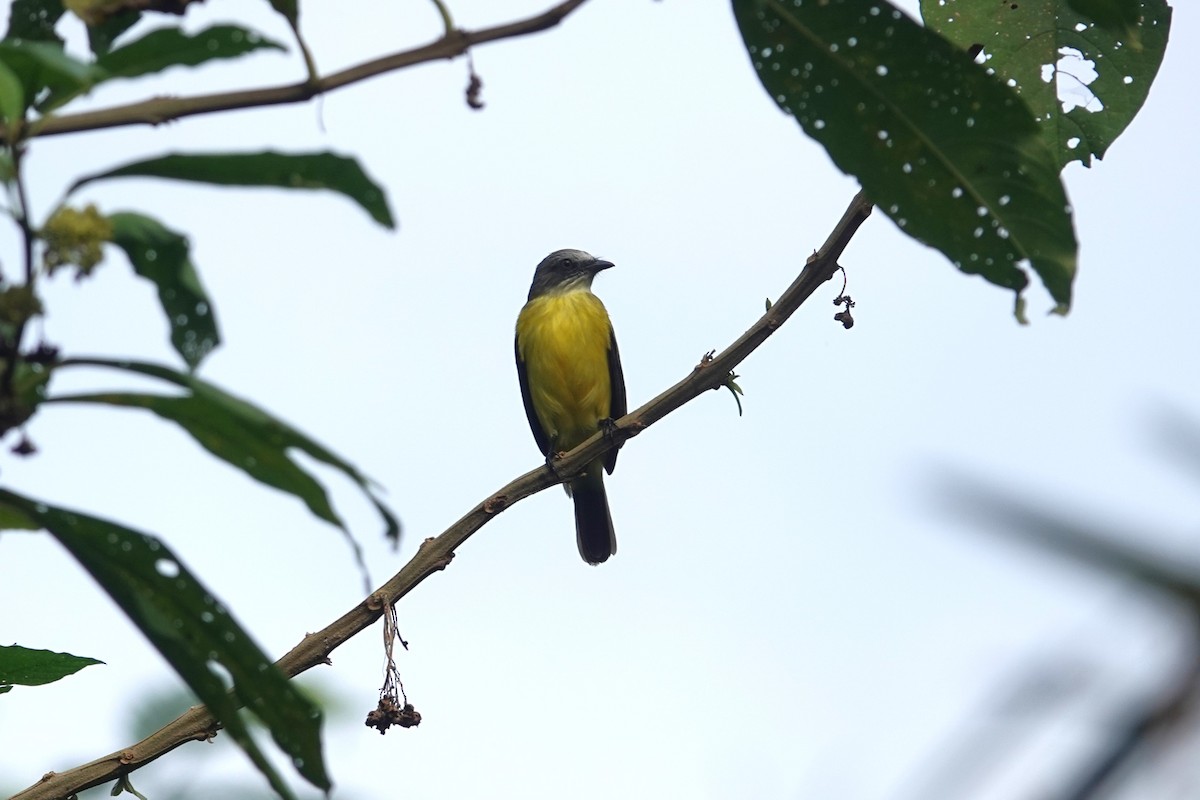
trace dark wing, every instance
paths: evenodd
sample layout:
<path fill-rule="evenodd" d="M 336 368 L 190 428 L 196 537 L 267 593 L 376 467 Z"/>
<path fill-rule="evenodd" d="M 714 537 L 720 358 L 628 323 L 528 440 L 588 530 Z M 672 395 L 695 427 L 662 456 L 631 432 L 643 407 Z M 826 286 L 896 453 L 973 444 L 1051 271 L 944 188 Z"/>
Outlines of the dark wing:
<path fill-rule="evenodd" d="M 626 390 L 621 362 L 615 334 L 610 325 L 610 343 L 608 355 L 608 366 L 611 391 L 610 398 L 610 417 L 615 420 L 626 415 L 627 411 L 627 405 Z M 615 467 L 618 450 L 614 449 L 605 456 L 605 466 L 607 471 L 610 475 Z"/>
<path fill-rule="evenodd" d="M 534 408 L 529 386 L 527 368 L 520 354 L 519 341 L 515 339 L 514 344 L 515 357 L 522 397 L 528 421 L 535 440 L 543 456 L 549 457 L 551 453 L 551 445 L 548 436 L 541 426 Z"/>

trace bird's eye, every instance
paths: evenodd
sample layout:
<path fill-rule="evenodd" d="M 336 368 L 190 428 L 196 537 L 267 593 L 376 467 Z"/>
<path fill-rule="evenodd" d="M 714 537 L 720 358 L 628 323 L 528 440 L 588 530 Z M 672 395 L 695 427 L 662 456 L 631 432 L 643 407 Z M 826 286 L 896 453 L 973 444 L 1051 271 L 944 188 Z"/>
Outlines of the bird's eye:
<path fill-rule="evenodd" d="M 560 262 L 559 266 L 563 269 L 569 269 L 572 263 L 571 258 L 563 258 Z"/>

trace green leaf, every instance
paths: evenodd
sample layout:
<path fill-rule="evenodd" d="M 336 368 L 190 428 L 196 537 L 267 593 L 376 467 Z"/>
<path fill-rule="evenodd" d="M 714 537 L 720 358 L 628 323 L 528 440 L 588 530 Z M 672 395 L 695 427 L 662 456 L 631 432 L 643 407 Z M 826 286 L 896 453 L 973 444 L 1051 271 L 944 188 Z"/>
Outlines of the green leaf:
<path fill-rule="evenodd" d="M 21 80 L 4 62 L 0 60 L 0 120 L 7 122 L 14 122 L 23 118 L 25 107 L 25 95 Z"/>
<path fill-rule="evenodd" d="M 32 531 L 38 531 L 43 528 L 39 523 L 18 509 L 0 503 L 0 531 L 11 531 L 15 530 Z"/>
<path fill-rule="evenodd" d="M 285 50 L 284 46 L 253 31 L 233 25 L 217 25 L 194 34 L 188 34 L 174 27 L 157 29 L 130 43 L 99 57 L 96 62 L 113 78 L 128 78 L 159 72 L 173 66 L 197 66 L 213 60 L 234 58 L 262 49 Z"/>
<path fill-rule="evenodd" d="M 1136 36 L 1136 29 L 1142 15 L 1141 0 L 1067 0 L 1067 4 L 1071 10 L 1101 27 L 1123 37 Z"/>
<path fill-rule="evenodd" d="M 190 259 L 189 245 L 185 236 L 169 229 L 153 218 L 131 212 L 119 212 L 110 215 L 114 243 L 125 251 L 136 273 L 155 284 L 161 305 L 170 325 L 172 342 L 176 350 L 193 370 L 221 342 L 212 304 Z"/>
<path fill-rule="evenodd" d="M 921 0 L 925 20 L 961 46 L 982 45 L 987 67 L 1014 87 L 1038 121 L 1040 134 L 1061 167 L 1075 160 L 1089 167 L 1093 157 L 1102 158 L 1113 141 L 1122 133 L 1143 105 L 1165 53 L 1172 11 L 1163 0 L 1144 0 L 1131 38 L 1102 27 L 1072 9 L 1068 0 L 1052 0 L 1036 3 L 996 3 L 989 0 Z M 1056 80 L 1048 81 L 1045 75 L 1054 68 Z M 1072 108 L 1064 112 L 1064 100 Z"/>
<path fill-rule="evenodd" d="M 396 227 L 383 189 L 366 175 L 357 160 L 327 152 L 306 154 L 286 154 L 267 151 L 253 154 L 172 154 L 144 161 L 134 162 L 111 170 L 80 178 L 71 188 L 71 192 L 92 181 L 120 177 L 155 177 L 222 185 L 272 187 L 295 189 L 325 189 L 340 193 L 357 203 L 378 223 L 390 229 Z"/>
<path fill-rule="evenodd" d="M 299 772 L 314 785 L 326 790 L 331 786 L 321 754 L 320 711 L 288 681 L 226 609 L 161 540 L 108 521 L 43 503 L 0 489 L 0 504 L 12 506 L 37 520 L 71 553 L 150 641 L 229 732 L 283 798 L 293 795 L 253 740 L 238 710 L 242 704 L 267 725 L 276 744 L 291 757 Z M 213 665 L 220 665 L 234 681 L 230 693 Z"/>
<path fill-rule="evenodd" d="M 66 54 L 59 45 L 47 42 L 16 40 L 0 41 L 0 62 L 4 62 L 20 79 L 26 102 L 43 112 L 53 108 L 70 98 L 86 92 L 106 75 L 98 66 L 80 61 Z"/>
<path fill-rule="evenodd" d="M 0 693 L 6 692 L 16 685 L 33 686 L 46 684 L 57 681 L 91 665 L 105 663 L 91 658 L 44 650 L 37 650 L 14 645 L 0 647 Z"/>
<path fill-rule="evenodd" d="M 181 426 L 211 453 L 261 482 L 300 498 L 313 514 L 345 530 L 345 526 L 334 511 L 322 486 L 292 458 L 290 451 L 294 449 L 340 471 L 358 485 L 383 518 L 388 539 L 398 540 L 401 528 L 395 515 L 375 494 L 375 484 L 355 467 L 309 437 L 259 408 L 193 375 L 186 375 L 161 366 L 140 362 L 99 359 L 69 359 L 58 366 L 98 366 L 122 370 L 160 379 L 187 390 L 187 394 L 175 397 L 136 393 L 104 393 L 55 397 L 46 402 L 91 402 L 145 409 Z"/>
<path fill-rule="evenodd" d="M 9 397 L 0 397 L 0 435 L 25 423 L 35 412 L 37 408 L 46 398 L 46 388 L 52 371 L 43 364 L 19 361 L 14 374 L 13 391 Z"/>
<path fill-rule="evenodd" d="M 102 56 L 110 51 L 113 43 L 119 36 L 139 21 L 142 15 L 140 11 L 134 10 L 125 10 L 106 17 L 100 22 L 88 25 L 89 46 L 95 56 Z"/>
<path fill-rule="evenodd" d="M 270 0 L 270 4 L 274 10 L 285 17 L 293 28 L 297 26 L 299 13 L 298 4 L 298 0 Z"/>
<path fill-rule="evenodd" d="M 146 409 L 165 419 L 181 426 L 212 454 L 238 467 L 259 481 L 299 497 L 317 517 L 339 526 L 343 524 L 333 509 L 322 486 L 288 456 L 284 441 L 275 441 L 265 419 L 240 407 L 241 402 L 207 392 L 199 395 L 171 396 L 137 393 L 109 392 L 55 397 L 54 401 L 103 403 L 107 405 Z"/>
<path fill-rule="evenodd" d="M 64 40 L 56 34 L 55 26 L 65 11 L 61 0 L 13 0 L 10 10 L 9 25 L 4 38 L 48 42 L 62 46 Z"/>
<path fill-rule="evenodd" d="M 1063 312 L 1069 307 L 1077 250 L 1068 204 L 1055 161 L 1039 137 L 1037 125 L 1014 92 L 986 72 L 950 42 L 921 26 L 884 0 L 832 0 L 795 4 L 781 0 L 733 0 L 735 15 L 758 75 L 770 95 L 808 134 L 822 144 L 838 167 L 858 178 L 870 199 L 909 235 L 942 251 L 959 269 L 1020 293 L 1029 281 L 1019 262 L 1027 259 Z"/>

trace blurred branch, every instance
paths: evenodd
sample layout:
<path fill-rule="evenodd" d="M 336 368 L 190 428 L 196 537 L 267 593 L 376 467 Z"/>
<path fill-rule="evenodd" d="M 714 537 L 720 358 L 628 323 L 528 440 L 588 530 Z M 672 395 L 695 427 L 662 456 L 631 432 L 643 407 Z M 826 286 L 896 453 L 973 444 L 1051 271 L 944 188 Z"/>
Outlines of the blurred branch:
<path fill-rule="evenodd" d="M 1023 744 L 1032 727 L 1032 717 L 1053 718 L 1061 715 L 1067 695 L 1074 690 L 1067 687 L 1071 681 L 1061 665 L 1048 662 L 1031 667 L 1027 665 L 998 698 L 992 697 L 984 707 L 966 713 L 960 727 L 943 736 L 943 743 L 935 747 L 916 787 L 901 795 L 915 800 L 929 798 L 966 798 L 974 796 L 973 787 L 985 786 L 999 767 Z"/>
<path fill-rule="evenodd" d="M 1128 713 L 1113 735 L 1106 749 L 1084 767 L 1072 785 L 1061 796 L 1062 800 L 1088 800 L 1103 796 L 1117 774 L 1191 712 L 1200 695 L 1200 565 L 1186 563 L 1165 553 L 1152 553 L 1148 548 L 1129 544 L 1148 538 L 1133 531 L 1124 531 L 1075 520 L 1035 507 L 1014 496 L 958 476 L 952 476 L 943 491 L 956 513 L 978 522 L 987 522 L 1004 534 L 1074 560 L 1172 598 L 1179 602 L 1189 614 L 1190 653 L 1186 667 L 1156 699 Z M 1179 442 L 1185 426 L 1181 422 L 1172 427 L 1179 450 L 1194 453 L 1200 438 L 1192 427 L 1188 441 Z"/>
<path fill-rule="evenodd" d="M 1061 800 L 1090 800 L 1102 797 L 1114 777 L 1138 755 L 1166 734 L 1188 715 L 1200 694 L 1200 616 L 1193 607 L 1192 626 L 1193 641 L 1190 662 L 1182 675 L 1176 678 L 1158 700 L 1132 712 L 1114 735 L 1107 749 L 1083 769 L 1072 787 L 1062 794 Z"/>
<path fill-rule="evenodd" d="M 1133 546 L 1130 542 L 1146 540 L 1145 534 L 1112 528 L 1102 529 L 1096 524 L 1066 519 L 1056 514 L 1035 508 L 1024 501 L 975 481 L 956 476 L 947 479 L 942 493 L 948 499 L 954 512 L 972 521 L 987 523 L 1005 535 L 1083 563 L 1112 575 L 1133 580 L 1151 589 L 1168 594 L 1200 610 L 1200 563 L 1187 564 L 1165 553 L 1155 553 L 1143 546 Z"/>
<path fill-rule="evenodd" d="M 810 256 L 804 268 L 779 299 L 737 340 L 718 355 L 706 355 L 686 377 L 647 403 L 617 421 L 609 436 L 599 432 L 555 462 L 554 472 L 543 465 L 515 479 L 492 494 L 436 538 L 425 539 L 412 559 L 395 575 L 347 613 L 317 633 L 309 634 L 275 664 L 290 678 L 329 661 L 329 656 L 336 648 L 374 623 L 391 606 L 431 575 L 447 567 L 458 547 L 490 520 L 514 503 L 581 473 L 590 463 L 704 392 L 722 387 L 731 371 L 773 333 L 824 283 L 838 271 L 838 259 L 873 207 L 859 191 L 819 251 Z M 57 800 L 130 773 L 189 741 L 211 739 L 220 727 L 204 706 L 195 706 L 137 744 L 61 773 L 49 773 L 36 784 L 13 796 L 10 800 Z"/>
<path fill-rule="evenodd" d="M 566 0 L 537 15 L 509 23 L 474 31 L 451 29 L 432 43 L 365 62 L 323 77 L 317 76 L 309 54 L 304 50 L 307 66 L 314 72 L 303 82 L 276 87 L 187 97 L 159 97 L 131 104 L 61 116 L 48 116 L 29 124 L 21 134 L 24 139 L 138 124 L 156 125 L 186 117 L 229 110 L 304 102 L 316 96 L 380 75 L 435 60 L 451 59 L 464 54 L 474 45 L 524 36 L 552 28 L 583 4 L 586 0 Z M 0 140 L 8 142 L 8 129 L 0 126 Z"/>
<path fill-rule="evenodd" d="M 1193 471 L 1195 476 L 1200 477 L 1200 423 L 1194 418 L 1177 408 L 1167 407 L 1160 411 L 1154 423 L 1157 430 L 1157 437 L 1164 449 Z"/>

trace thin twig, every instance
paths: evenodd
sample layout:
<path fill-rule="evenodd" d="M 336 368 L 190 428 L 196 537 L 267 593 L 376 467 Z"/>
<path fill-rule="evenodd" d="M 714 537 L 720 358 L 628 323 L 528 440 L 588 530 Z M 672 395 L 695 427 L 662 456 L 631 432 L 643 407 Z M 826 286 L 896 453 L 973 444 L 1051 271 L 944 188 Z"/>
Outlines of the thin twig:
<path fill-rule="evenodd" d="M 187 97 L 162 97 L 110 108 L 61 116 L 49 116 L 29 124 L 25 132 L 25 138 L 41 137 L 138 124 L 155 125 L 191 116 L 237 109 L 304 102 L 316 96 L 380 75 L 435 60 L 450 59 L 465 54 L 471 46 L 532 34 L 554 27 L 586 1 L 566 0 L 541 13 L 521 20 L 475 31 L 451 30 L 432 43 L 362 63 L 324 77 L 282 86 Z M 7 141 L 7 130 L 0 126 L 0 141 Z"/>
<path fill-rule="evenodd" d="M 802 271 L 774 305 L 737 340 L 715 357 L 704 359 L 681 381 L 619 420 L 610 434 L 598 433 L 557 461 L 553 472 L 543 465 L 521 476 L 492 494 L 439 536 L 424 541 L 413 558 L 400 571 L 359 604 L 319 632 L 309 635 L 275 663 L 289 678 L 329 661 L 329 655 L 339 646 L 371 625 L 389 608 L 429 576 L 447 567 L 459 546 L 495 516 L 518 501 L 576 475 L 602 455 L 706 391 L 722 386 L 729 373 L 786 321 L 815 290 L 837 273 L 839 257 L 873 207 L 861 191 L 853 200 L 820 250 L 811 256 Z M 204 706 L 195 706 L 141 742 L 62 773 L 52 773 L 9 800 L 60 800 L 85 789 L 126 775 L 189 741 L 210 739 L 220 726 Z"/>

